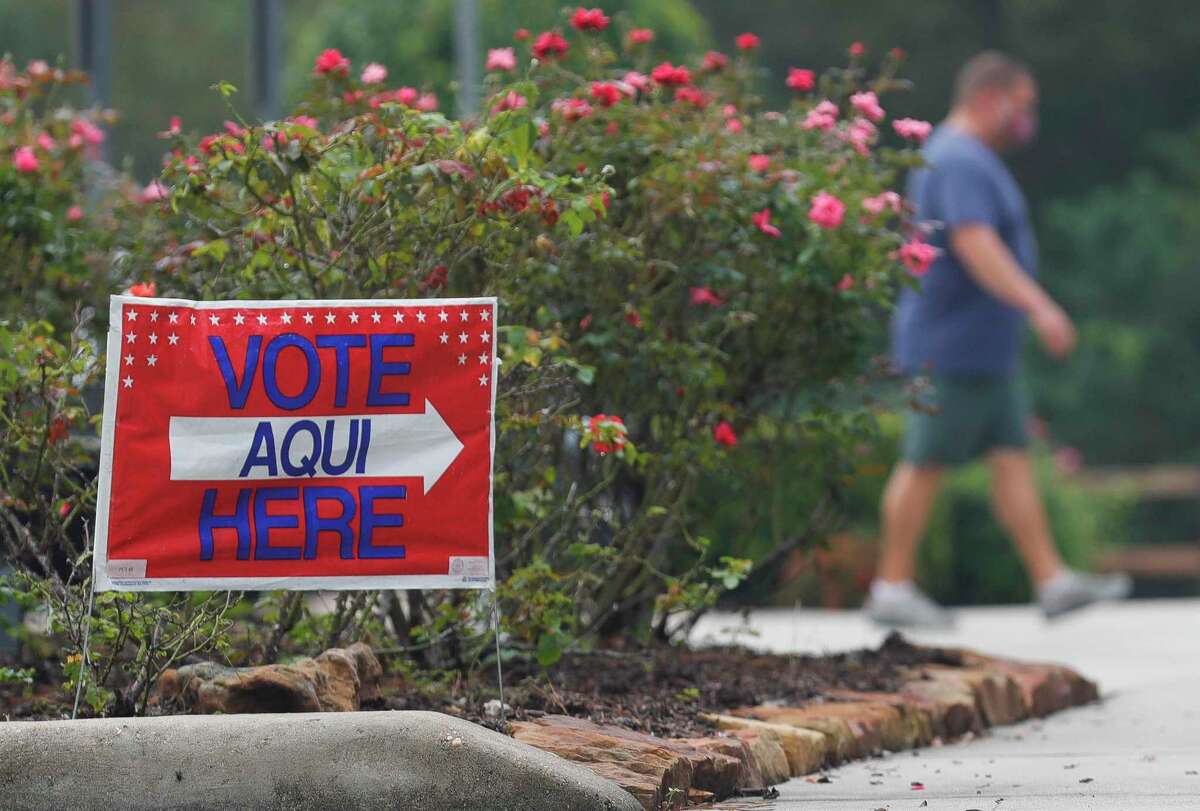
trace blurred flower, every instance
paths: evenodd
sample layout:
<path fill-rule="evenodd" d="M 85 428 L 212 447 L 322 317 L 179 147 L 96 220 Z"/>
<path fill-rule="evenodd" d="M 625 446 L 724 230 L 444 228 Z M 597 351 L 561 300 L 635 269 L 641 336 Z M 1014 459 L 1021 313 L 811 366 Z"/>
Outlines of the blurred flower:
<path fill-rule="evenodd" d="M 631 45 L 635 45 L 646 44 L 654 40 L 655 34 L 653 30 L 646 28 L 636 28 L 629 31 L 628 40 Z"/>
<path fill-rule="evenodd" d="M 369 63 L 363 70 L 361 74 L 360 79 L 363 84 L 376 84 L 381 83 L 386 80 L 388 73 L 386 67 L 378 63 Z"/>
<path fill-rule="evenodd" d="M 728 56 L 721 52 L 709 50 L 705 55 L 700 69 L 706 72 L 717 72 L 723 70 L 728 64 Z"/>
<path fill-rule="evenodd" d="M 43 131 L 37 136 L 36 141 L 38 147 L 47 152 L 54 150 L 57 145 L 54 140 L 47 132 Z"/>
<path fill-rule="evenodd" d="M 901 246 L 898 253 L 902 262 L 914 276 L 922 276 L 928 272 L 930 266 L 940 253 L 939 249 L 914 237 L 910 241 Z"/>
<path fill-rule="evenodd" d="M 161 139 L 168 139 L 177 136 L 181 133 L 181 118 L 177 115 L 170 118 L 168 129 L 158 133 L 157 137 Z"/>
<path fill-rule="evenodd" d="M 568 50 L 568 43 L 558 32 L 548 31 L 539 35 L 532 46 L 531 51 L 535 57 L 541 59 L 562 57 Z"/>
<path fill-rule="evenodd" d="M 593 82 L 590 89 L 591 97 L 598 102 L 604 107 L 611 107 L 621 100 L 622 96 L 621 90 L 616 83 L 609 82 Z"/>
<path fill-rule="evenodd" d="M 656 82 L 662 85 L 686 85 L 691 83 L 691 75 L 687 68 L 682 66 L 675 66 L 668 62 L 664 62 L 652 69 L 651 78 Z"/>
<path fill-rule="evenodd" d="M 520 94 L 510 90 L 501 98 L 500 102 L 493 106 L 492 112 L 495 113 L 523 108 L 528 105 L 528 101 L 526 97 Z"/>
<path fill-rule="evenodd" d="M 760 46 L 761 42 L 760 38 L 756 35 L 752 33 L 747 32 L 739 35 L 735 38 L 736 47 L 744 51 L 751 51 L 756 49 Z"/>
<path fill-rule="evenodd" d="M 771 159 L 769 155 L 763 154 L 751 154 L 748 159 L 748 164 L 751 170 L 760 173 L 765 173 L 770 169 L 771 163 Z"/>
<path fill-rule="evenodd" d="M 786 86 L 792 89 L 803 92 L 811 91 L 815 86 L 815 74 L 813 70 L 790 67 L 786 81 Z"/>
<path fill-rule="evenodd" d="M 629 71 L 624 76 L 622 80 L 623 84 L 635 91 L 640 92 L 646 92 L 650 87 L 651 80 L 646 75 L 636 71 Z M 628 95 L 634 95 L 632 92 Z"/>
<path fill-rule="evenodd" d="M 425 112 L 430 112 L 438 110 L 439 102 L 437 96 L 432 93 L 426 93 L 419 96 L 415 102 L 415 108 L 420 111 Z"/>
<path fill-rule="evenodd" d="M 711 100 L 710 96 L 700 89 L 693 86 L 683 86 L 676 88 L 674 96 L 675 100 L 689 103 L 698 108 L 702 109 L 708 106 Z"/>
<path fill-rule="evenodd" d="M 859 41 L 854 41 L 848 48 L 848 54 L 852 57 L 856 58 L 862 56 L 865 52 L 865 45 Z"/>
<path fill-rule="evenodd" d="M 77 205 L 69 207 L 66 213 L 66 218 L 68 222 L 77 222 L 83 219 L 84 213 L 81 207 Z"/>
<path fill-rule="evenodd" d="M 894 191 L 888 190 L 874 196 L 865 198 L 861 201 L 863 209 L 872 214 L 877 215 L 890 208 L 894 213 L 900 213 L 902 209 L 903 201 L 900 195 Z"/>
<path fill-rule="evenodd" d="M 704 286 L 700 287 L 690 287 L 690 302 L 694 305 L 720 306 L 723 302 L 710 288 Z"/>
<path fill-rule="evenodd" d="M 923 142 L 930 136 L 932 129 L 932 125 L 930 122 L 911 118 L 902 118 L 893 122 L 893 127 L 896 133 L 901 137 L 919 142 Z"/>
<path fill-rule="evenodd" d="M 854 286 L 854 278 L 848 273 L 842 276 L 836 286 L 839 291 L 846 291 L 850 289 Z"/>
<path fill-rule="evenodd" d="M 728 118 L 725 122 L 725 129 L 731 133 L 737 134 L 743 131 L 744 126 L 738 118 Z"/>
<path fill-rule="evenodd" d="M 47 440 L 50 445 L 54 446 L 66 440 L 69 436 L 69 428 L 67 422 L 61 417 L 56 417 L 51 423 L 47 432 Z"/>
<path fill-rule="evenodd" d="M 812 222 L 822 228 L 831 229 L 836 228 L 841 225 L 845 211 L 845 206 L 839 198 L 827 192 L 822 191 L 811 198 L 811 204 L 808 216 Z"/>
<path fill-rule="evenodd" d="M 585 425 L 585 440 L 594 452 L 603 456 L 614 452 L 620 454 L 624 449 L 627 443 L 628 432 L 621 417 L 613 415 L 607 415 L 600 413 L 587 418 Z"/>
<path fill-rule="evenodd" d="M 577 98 L 556 99 L 551 105 L 551 110 L 569 122 L 577 121 L 592 115 L 593 109 L 586 100 Z"/>
<path fill-rule="evenodd" d="M 334 48 L 325 49 L 314 61 L 314 73 L 321 75 L 348 75 L 351 64 L 350 60 L 342 55 L 338 49 Z"/>
<path fill-rule="evenodd" d="M 73 134 L 71 141 L 71 146 L 76 147 L 80 146 L 84 143 L 94 146 L 104 143 L 105 133 L 86 118 L 78 118 L 73 120 L 70 127 Z"/>
<path fill-rule="evenodd" d="M 769 208 L 765 208 L 752 214 L 752 223 L 756 227 L 763 233 L 774 238 L 778 238 L 782 235 L 779 228 L 770 224 L 771 212 Z"/>
<path fill-rule="evenodd" d="M 838 108 L 830 100 L 824 100 L 809 111 L 802 125 L 802 129 L 827 131 L 835 128 L 838 115 Z"/>
<path fill-rule="evenodd" d="M 513 47 L 492 48 L 488 50 L 485 66 L 485 69 L 489 71 L 507 71 L 515 69 L 516 61 Z"/>
<path fill-rule="evenodd" d="M 609 26 L 610 20 L 600 8 L 586 9 L 579 7 L 572 16 L 570 21 L 572 26 L 581 31 L 603 31 Z"/>
<path fill-rule="evenodd" d="M 714 441 L 718 444 L 728 448 L 735 447 L 738 443 L 738 437 L 732 426 L 728 421 L 723 420 L 714 427 L 713 432 Z"/>
<path fill-rule="evenodd" d="M 850 102 L 852 106 L 872 121 L 878 122 L 884 118 L 885 112 L 879 103 L 877 95 L 872 91 L 865 91 L 853 94 L 850 98 Z"/>
<path fill-rule="evenodd" d="M 13 166 L 18 172 L 29 173 L 37 172 L 40 167 L 40 163 L 32 147 L 28 146 L 21 146 L 14 153 L 12 161 Z"/>
<path fill-rule="evenodd" d="M 514 34 L 514 39 L 517 41 L 525 41 L 531 38 L 531 32 L 525 28 L 518 28 Z"/>
<path fill-rule="evenodd" d="M 169 193 L 166 187 L 158 181 L 152 181 L 143 188 L 139 196 L 139 200 L 144 203 L 150 203 L 162 201 L 167 197 Z"/>
<path fill-rule="evenodd" d="M 867 118 L 857 117 L 848 126 L 843 136 L 846 141 L 861 155 L 865 156 L 869 155 L 869 147 L 874 141 L 877 135 L 877 129 Z"/>

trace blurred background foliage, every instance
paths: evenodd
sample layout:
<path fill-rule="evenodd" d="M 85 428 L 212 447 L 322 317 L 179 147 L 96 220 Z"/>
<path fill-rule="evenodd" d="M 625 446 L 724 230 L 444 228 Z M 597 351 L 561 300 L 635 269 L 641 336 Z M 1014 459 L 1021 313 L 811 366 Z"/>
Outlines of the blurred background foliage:
<path fill-rule="evenodd" d="M 938 121 L 945 112 L 954 73 L 966 58 L 983 48 L 1002 48 L 1029 62 L 1040 78 L 1041 137 L 1011 162 L 1036 214 L 1046 284 L 1079 321 L 1083 339 L 1078 356 L 1064 368 L 1029 350 L 1035 404 L 1056 444 L 1077 448 L 1085 465 L 1200 462 L 1200 417 L 1192 401 L 1200 380 L 1200 289 L 1193 281 L 1200 215 L 1200 82 L 1200 26 L 1191 24 L 1195 5 L 1181 0 L 914 0 L 903 4 L 876 0 L 755 0 L 608 0 L 600 4 L 621 23 L 621 11 L 657 32 L 656 49 L 676 59 L 694 58 L 709 48 L 733 51 L 732 38 L 746 29 L 762 36 L 760 90 L 769 106 L 784 106 L 786 68 L 839 64 L 850 41 L 862 41 L 874 57 L 895 46 L 909 54 L 904 72 L 916 89 L 891 103 L 895 113 Z M 249 85 L 248 1 L 113 0 L 113 105 L 124 116 L 112 131 L 110 158 L 147 180 L 158 172 L 164 145 L 152 135 L 178 114 L 188 131 L 215 131 L 229 114 L 208 86 L 222 78 Z M 375 60 L 389 67 L 392 81 L 434 91 L 447 111 L 454 108 L 453 2 L 437 0 L 284 0 L 284 107 L 291 106 L 309 76 L 313 52 L 339 46 L 358 65 Z M 768 446 L 748 444 L 737 451 L 744 476 L 711 485 L 744 490 L 768 480 L 771 497 L 753 500 L 748 522 L 726 490 L 708 532 L 742 556 L 802 520 L 788 514 L 788 504 L 805 503 L 805 459 L 774 459 Z M 74 4 L 66 0 L 0 0 L 0 48 L 18 61 L 61 54 L 70 63 Z M 991 522 L 958 503 L 986 504 L 978 471 L 968 470 L 951 486 L 926 551 L 926 575 L 963 565 L 942 557 L 939 533 L 955 534 L 959 557 L 990 549 Z M 565 27 L 564 4 L 555 0 L 480 0 L 481 49 L 512 44 L 515 28 Z M 1088 531 L 1114 538 L 1148 535 L 1200 538 L 1200 506 L 1186 501 L 1165 517 L 1155 512 L 1124 528 Z M 935 594 L 956 601 L 1020 598 L 1023 587 L 1005 567 L 1013 563 L 1006 550 L 987 570 L 996 582 L 953 592 L 931 581 Z M 874 521 L 874 479 L 864 475 L 862 503 L 841 504 L 864 533 Z M 1079 527 L 1098 507 L 1063 492 L 1067 506 L 1050 505 L 1056 515 L 1075 509 L 1084 515 L 1055 522 Z M 885 442 L 875 464 L 880 481 L 890 461 Z M 900 398 L 884 395 L 895 411 Z"/>

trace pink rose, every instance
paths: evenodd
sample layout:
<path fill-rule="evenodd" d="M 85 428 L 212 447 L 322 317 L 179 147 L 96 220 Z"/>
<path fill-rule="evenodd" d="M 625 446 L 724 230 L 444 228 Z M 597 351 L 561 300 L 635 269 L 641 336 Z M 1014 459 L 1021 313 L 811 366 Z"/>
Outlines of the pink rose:
<path fill-rule="evenodd" d="M 883 119 L 885 115 L 884 109 L 880 106 L 877 95 L 873 91 L 858 92 L 850 97 L 850 104 L 861 113 L 871 120 L 877 122 Z"/>
<path fill-rule="evenodd" d="M 933 128 L 931 122 L 910 118 L 902 118 L 893 122 L 893 128 L 898 135 L 903 138 L 923 143 L 930 135 Z"/>
<path fill-rule="evenodd" d="M 426 93 L 419 96 L 415 102 L 415 108 L 420 111 L 425 112 L 430 112 L 438 110 L 439 102 L 437 96 L 432 93 Z"/>
<path fill-rule="evenodd" d="M 32 147 L 28 146 L 21 146 L 14 153 L 12 161 L 14 167 L 18 172 L 27 173 L 37 172 L 40 167 L 40 163 Z"/>
<path fill-rule="evenodd" d="M 651 86 L 651 79 L 642 73 L 635 71 L 628 71 L 621 81 L 635 92 L 630 92 L 626 91 L 628 95 L 633 95 L 637 92 L 645 92 L 649 90 Z"/>
<path fill-rule="evenodd" d="M 701 66 L 701 69 L 706 72 L 718 72 L 724 69 L 728 64 L 728 56 L 720 52 L 710 50 L 706 53 Z"/>
<path fill-rule="evenodd" d="M 487 71 L 509 71 L 515 69 L 516 65 L 515 50 L 511 47 L 488 49 L 485 67 Z"/>
<path fill-rule="evenodd" d="M 763 154 L 751 154 L 748 160 L 748 164 L 751 170 L 760 173 L 764 173 L 770 170 L 771 164 L 771 159 L 769 155 Z"/>
<path fill-rule="evenodd" d="M 752 33 L 747 32 L 739 35 L 735 38 L 735 43 L 736 47 L 743 51 L 751 51 L 756 49 L 760 46 L 761 42 L 760 38 L 756 35 Z"/>
<path fill-rule="evenodd" d="M 847 273 L 840 279 L 836 286 L 837 290 L 844 292 L 854 287 L 854 280 L 852 276 Z"/>
<path fill-rule="evenodd" d="M 104 142 L 105 138 L 104 132 L 87 119 L 80 118 L 74 120 L 71 125 L 71 130 L 74 135 L 79 137 L 84 142 L 90 145 L 95 146 Z"/>
<path fill-rule="evenodd" d="M 698 88 L 691 86 L 684 86 L 676 89 L 674 96 L 675 100 L 689 103 L 700 109 L 707 107 L 711 100 L 710 96 Z"/>
<path fill-rule="evenodd" d="M 577 121 L 592 115 L 593 109 L 586 100 L 577 98 L 556 99 L 551 105 L 551 110 L 569 122 Z"/>
<path fill-rule="evenodd" d="M 914 236 L 910 241 L 901 246 L 899 250 L 899 256 L 902 262 L 914 276 L 922 276 L 928 271 L 930 266 L 941 252 L 933 246 L 921 241 Z"/>
<path fill-rule="evenodd" d="M 760 211 L 752 214 L 752 223 L 763 233 L 774 238 L 778 238 L 782 235 L 779 228 L 770 224 L 771 212 L 769 208 L 765 208 Z"/>
<path fill-rule="evenodd" d="M 842 136 L 859 154 L 865 157 L 870 154 L 869 147 L 874 141 L 877 135 L 877 129 L 869 120 L 860 117 L 853 119 Z"/>
<path fill-rule="evenodd" d="M 43 131 L 37 136 L 36 143 L 43 151 L 49 152 L 55 149 L 56 143 L 52 137 L 47 132 Z"/>
<path fill-rule="evenodd" d="M 334 48 L 325 49 L 314 61 L 314 72 L 319 75 L 348 75 L 351 64 L 350 60 L 342 55 L 338 49 Z"/>
<path fill-rule="evenodd" d="M 388 73 L 386 67 L 378 63 L 369 63 L 363 70 L 361 74 L 360 79 L 363 84 L 379 84 L 386 80 Z"/>
<path fill-rule="evenodd" d="M 865 47 L 863 43 L 855 40 L 848 48 L 848 52 L 850 56 L 855 58 L 860 57 L 865 53 Z"/>
<path fill-rule="evenodd" d="M 723 303 L 722 299 L 715 294 L 709 287 L 690 287 L 690 300 L 692 304 L 698 306 L 705 305 L 714 307 L 719 306 Z"/>
<path fill-rule="evenodd" d="M 845 206 L 840 199 L 829 193 L 822 191 L 811 198 L 811 206 L 808 214 L 810 221 L 822 228 L 831 229 L 837 228 L 842 223 L 845 212 Z"/>
<path fill-rule="evenodd" d="M 77 222 L 83 219 L 84 213 L 81 207 L 77 205 L 74 205 L 69 208 L 66 213 L 66 218 L 68 222 Z"/>
<path fill-rule="evenodd" d="M 168 196 L 168 189 L 156 180 L 146 185 L 141 192 L 139 196 L 140 201 L 144 203 L 150 203 L 162 201 Z"/>
<path fill-rule="evenodd" d="M 838 108 L 830 100 L 824 100 L 809 111 L 802 125 L 802 129 L 828 131 L 833 129 L 836 125 L 838 114 Z"/>
<path fill-rule="evenodd" d="M 631 45 L 637 45 L 650 43 L 654 40 L 655 34 L 653 30 L 645 28 L 636 28 L 629 31 L 628 40 Z"/>
<path fill-rule="evenodd" d="M 492 113 L 496 113 L 523 108 L 528 105 L 528 101 L 526 97 L 513 91 L 508 91 L 492 109 Z"/>
<path fill-rule="evenodd" d="M 815 74 L 813 70 L 790 67 L 786 82 L 787 87 L 802 92 L 811 91 L 815 86 Z"/>
<path fill-rule="evenodd" d="M 888 190 L 874 196 L 865 198 L 862 200 L 862 208 L 871 214 L 877 215 L 889 209 L 896 213 L 900 213 L 903 205 L 903 201 L 900 195 L 894 191 Z"/>

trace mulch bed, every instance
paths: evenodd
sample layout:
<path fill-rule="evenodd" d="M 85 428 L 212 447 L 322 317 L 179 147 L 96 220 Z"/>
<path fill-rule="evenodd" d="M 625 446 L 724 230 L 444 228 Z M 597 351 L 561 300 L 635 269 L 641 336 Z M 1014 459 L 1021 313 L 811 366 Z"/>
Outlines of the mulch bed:
<path fill-rule="evenodd" d="M 793 656 L 758 653 L 735 647 L 700 649 L 662 647 L 636 653 L 603 651 L 568 656 L 547 671 L 526 663 L 512 663 L 506 669 L 508 721 L 529 720 L 548 714 L 564 714 L 666 737 L 698 737 L 712 734 L 714 728 L 699 716 L 734 708 L 774 702 L 797 705 L 836 690 L 895 692 L 901 687 L 903 670 L 925 664 L 958 664 L 954 653 L 914 646 L 894 633 L 878 648 L 821 656 Z M 463 690 L 461 697 L 448 705 L 421 692 L 409 690 L 394 676 L 384 675 L 383 706 L 390 709 L 424 709 L 449 712 L 495 729 L 503 728 L 498 719 L 486 712 L 476 690 Z"/>

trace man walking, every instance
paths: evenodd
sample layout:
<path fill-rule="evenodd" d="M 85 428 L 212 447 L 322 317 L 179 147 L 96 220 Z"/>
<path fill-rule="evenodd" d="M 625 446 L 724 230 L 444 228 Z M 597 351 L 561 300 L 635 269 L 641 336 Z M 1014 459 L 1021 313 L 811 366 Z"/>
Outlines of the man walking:
<path fill-rule="evenodd" d="M 892 626 L 945 626 L 952 618 L 914 585 L 915 556 L 944 470 L 986 454 L 991 465 L 995 514 L 1012 538 L 1032 581 L 1043 613 L 1049 618 L 1100 600 L 1124 597 L 1130 589 L 1127 576 L 1088 576 L 1065 567 L 1052 540 L 1027 449 L 1027 408 L 1018 367 L 1021 327 L 1027 317 L 1048 354 L 1065 359 L 1076 345 L 1076 330 L 1071 320 L 1035 280 L 1037 250 L 1024 197 L 998 154 L 1029 144 L 1036 131 L 1037 86 L 1029 69 L 1001 53 L 985 52 L 973 58 L 959 71 L 951 113 L 932 135 L 923 151 L 928 166 L 912 172 L 907 195 L 918 219 L 940 225 L 931 242 L 942 251 L 917 290 L 903 294 L 893 324 L 894 354 L 907 375 L 930 375 L 934 401 L 931 412 L 909 414 L 901 461 L 891 475 L 882 502 L 883 551 L 865 609 L 873 620 Z"/>

